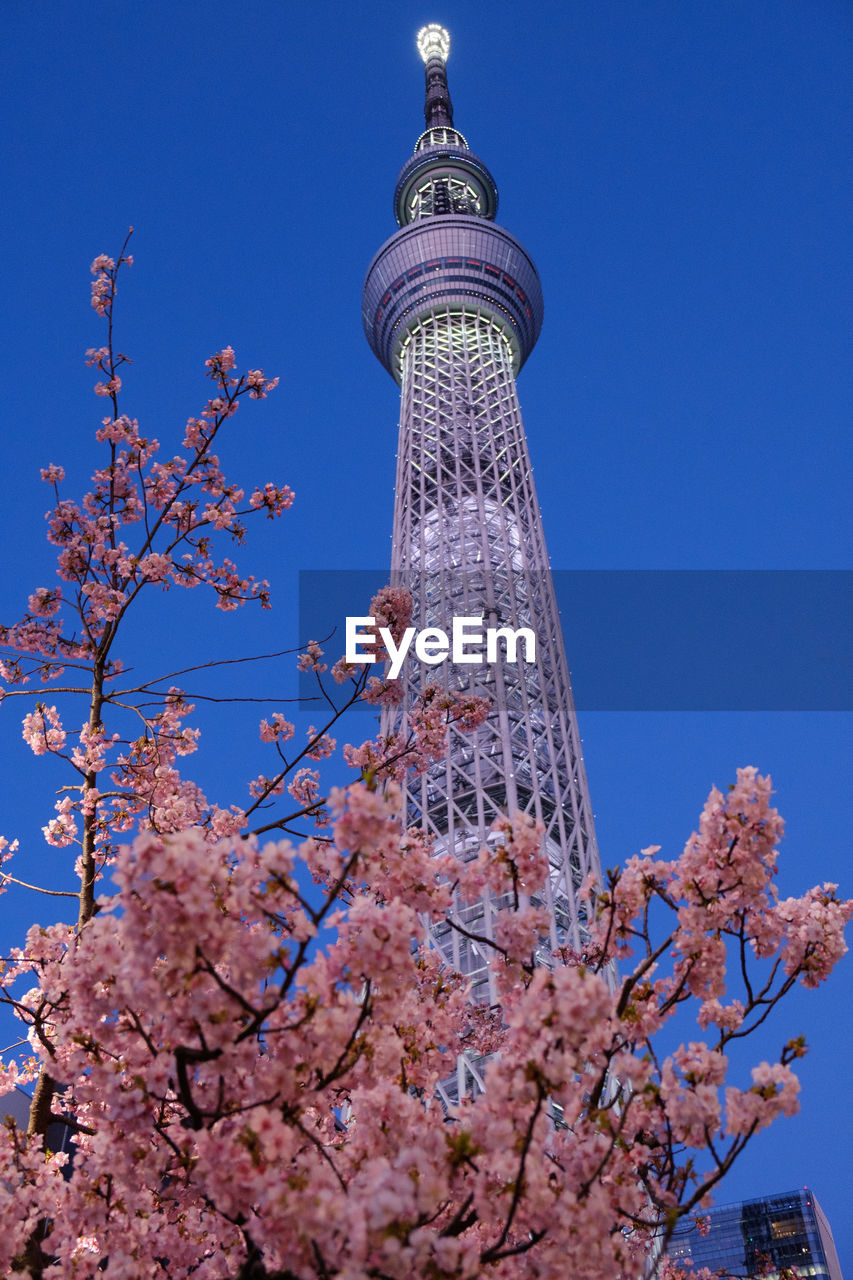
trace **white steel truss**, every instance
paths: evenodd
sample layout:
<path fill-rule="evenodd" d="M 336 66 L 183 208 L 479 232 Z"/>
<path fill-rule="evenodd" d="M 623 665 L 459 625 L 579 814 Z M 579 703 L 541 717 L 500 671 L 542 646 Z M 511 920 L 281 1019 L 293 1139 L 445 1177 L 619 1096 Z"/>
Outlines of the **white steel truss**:
<path fill-rule="evenodd" d="M 412 323 L 402 353 L 403 379 L 392 559 L 393 581 L 407 585 L 414 598 L 413 626 L 451 628 L 453 616 L 483 617 L 486 627 L 532 628 L 536 636 L 536 664 L 500 660 L 493 665 L 424 667 L 410 658 L 403 669 L 404 696 L 401 708 L 385 716 L 388 732 L 428 682 L 441 682 L 488 697 L 493 707 L 486 723 L 473 735 L 452 730 L 448 758 L 407 784 L 407 821 L 428 831 L 436 846 L 466 861 L 496 837 L 489 831 L 494 818 L 519 811 L 542 820 L 551 872 L 545 899 L 551 918 L 551 937 L 543 940 L 543 961 L 557 946 L 581 947 L 585 930 L 578 889 L 589 872 L 600 875 L 592 816 L 557 607 L 515 385 L 510 344 L 498 323 L 473 308 L 447 307 Z M 471 979 L 473 999 L 491 1004 L 498 1000 L 483 949 L 446 923 L 432 927 L 431 940 L 448 963 Z M 496 912 L 508 904 L 487 894 L 473 906 L 459 906 L 458 917 L 470 933 L 492 938 Z M 483 1087 L 478 1062 L 461 1060 L 455 1080 L 444 1084 L 445 1100 Z"/>

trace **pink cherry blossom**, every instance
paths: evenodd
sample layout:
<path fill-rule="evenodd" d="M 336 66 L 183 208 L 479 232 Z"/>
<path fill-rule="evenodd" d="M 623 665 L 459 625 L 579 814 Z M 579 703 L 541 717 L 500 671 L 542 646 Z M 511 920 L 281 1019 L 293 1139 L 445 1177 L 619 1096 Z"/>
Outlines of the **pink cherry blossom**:
<path fill-rule="evenodd" d="M 66 740 L 66 734 L 62 727 L 56 706 L 49 707 L 39 703 L 33 712 L 28 713 L 23 719 L 23 737 L 36 755 L 62 750 Z"/>
<path fill-rule="evenodd" d="M 272 715 L 270 722 L 264 719 L 260 722 L 260 737 L 262 742 L 284 742 L 293 737 L 295 730 L 294 724 L 286 720 L 282 713 L 277 712 Z"/>
<path fill-rule="evenodd" d="M 308 644 L 304 653 L 300 655 L 296 668 L 301 672 L 313 671 L 319 674 L 327 670 L 327 664 L 321 662 L 323 651 L 318 642 L 311 640 Z"/>
<path fill-rule="evenodd" d="M 265 509 L 269 518 L 273 518 L 281 514 L 292 505 L 295 496 L 293 490 L 287 485 L 280 487 L 268 482 L 263 488 L 256 488 L 250 498 L 250 506 L 254 509 Z"/>
<path fill-rule="evenodd" d="M 151 581 L 164 581 L 169 575 L 172 565 L 172 561 L 168 555 L 156 553 L 150 553 L 138 562 L 138 571 L 141 576 Z"/>
<path fill-rule="evenodd" d="M 103 397 L 109 397 L 118 394 L 121 388 L 121 380 L 117 375 L 105 382 L 100 381 L 95 384 L 94 389 L 96 395 Z"/>
<path fill-rule="evenodd" d="M 78 829 L 72 813 L 73 803 L 70 797 L 66 797 L 55 805 L 59 816 L 51 820 L 43 829 L 47 843 L 56 847 L 62 847 L 72 843 L 77 837 Z"/>
<path fill-rule="evenodd" d="M 695 1216 L 756 1131 L 797 1111 L 799 1085 L 791 1065 L 806 1051 L 800 1038 L 744 1074 L 729 1063 L 730 1042 L 746 1040 L 796 983 L 821 983 L 845 953 L 843 931 L 853 909 L 829 883 L 779 902 L 774 881 L 784 824 L 772 804 L 770 779 L 747 767 L 726 794 L 714 789 L 682 853 L 665 858 L 652 844 L 601 882 L 586 881 L 577 919 L 564 924 L 551 908 L 558 885 L 542 824 L 525 812 L 502 813 L 463 860 L 424 827 L 404 825 L 404 782 L 444 759 L 450 734 L 476 732 L 493 712 L 487 700 L 428 684 L 394 731 L 342 749 L 351 780 L 329 788 L 317 766 L 337 752 L 338 720 L 354 704 L 398 701 L 401 685 L 337 661 L 328 680 L 322 646 L 311 640 L 295 664 L 313 675 L 320 711 L 302 736 L 280 710 L 258 726 L 269 771 L 246 785 L 251 744 L 229 743 L 238 795 L 214 800 L 182 772 L 201 743 L 189 694 L 206 670 L 160 659 L 170 628 L 145 603 L 168 604 L 152 584 L 201 588 L 222 610 L 268 600 L 268 586 L 218 551 L 223 538 L 241 543 L 253 513 L 280 516 L 294 498 L 288 485 L 238 486 L 227 479 L 214 447 L 243 398 L 263 399 L 276 384 L 258 369 L 240 376 L 232 347 L 207 359 L 208 389 L 172 457 L 130 415 L 107 416 L 95 434 L 102 460 L 81 500 L 56 497 L 47 522 L 63 588 L 37 588 L 20 623 L 0 629 L 6 698 L 25 697 L 24 740 L 66 778 L 43 830 L 48 844 L 68 849 L 80 882 L 77 924 L 33 924 L 0 971 L 0 997 L 19 1019 L 27 1047 L 0 1064 L 0 1092 L 37 1081 L 30 1135 L 11 1124 L 0 1131 L 0 1274 L 98 1276 L 297 1277 L 301 1279 L 594 1280 L 645 1275 L 679 1217 Z M 108 345 L 86 352 L 112 396 L 127 358 L 114 348 L 110 314 L 127 241 L 116 259 L 100 255 L 92 265 L 94 310 L 110 319 Z M 411 596 L 392 585 L 376 594 L 369 612 L 398 639 L 413 614 Z M 70 1121 L 72 1160 L 45 1147 L 52 1112 Z M 672 1019 L 688 1013 L 707 1038 L 679 1044 Z M 480 1082 L 448 1104 L 446 1083 L 459 1077 Z M 65 700 L 85 699 L 69 742 Z M 52 686 L 63 713 L 39 699 L 66 666 L 67 681 Z M 2 870 L 0 888 L 17 893 L 29 881 Z M 663 1257 L 657 1273 L 671 1280 L 683 1274 Z M 53 465 L 42 476 L 56 486 L 65 472 Z M 3 867 L 18 842 L 0 839 Z M 135 646 L 126 620 L 138 617 Z"/>

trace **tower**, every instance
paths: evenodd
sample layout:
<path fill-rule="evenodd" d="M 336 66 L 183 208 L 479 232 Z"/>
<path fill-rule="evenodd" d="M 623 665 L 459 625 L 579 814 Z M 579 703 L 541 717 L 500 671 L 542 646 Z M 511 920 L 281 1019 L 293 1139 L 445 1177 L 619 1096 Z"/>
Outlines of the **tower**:
<path fill-rule="evenodd" d="M 585 931 L 578 890 L 586 875 L 600 872 L 590 804 L 556 601 L 516 388 L 516 377 L 536 343 L 544 314 L 537 269 L 517 239 L 494 222 L 499 197 L 493 175 L 455 127 L 447 80 L 448 32 L 433 23 L 417 33 L 426 76 L 425 128 L 397 181 L 393 202 L 399 229 L 380 249 L 369 267 L 363 291 L 363 322 L 369 345 L 402 389 L 392 551 L 392 578 L 408 587 L 414 599 L 413 625 L 450 630 L 453 618 L 483 618 L 483 627 L 532 630 L 536 638 L 535 663 L 509 659 L 428 669 L 409 657 L 403 672 L 402 715 L 428 681 L 443 680 L 491 699 L 492 713 L 475 735 L 452 734 L 449 757 L 407 786 L 407 821 L 426 827 L 438 847 L 467 860 L 494 837 L 489 828 L 497 816 L 521 811 L 542 820 L 551 872 L 546 890 L 552 937 L 543 941 L 543 959 L 558 946 L 580 947 Z M 485 956 L 474 941 L 444 923 L 432 929 L 432 941 L 450 965 L 471 978 L 473 999 L 493 1003 L 495 995 Z M 487 897 L 459 912 L 468 934 L 491 937 L 495 913 L 508 904 Z M 460 1060 L 456 1081 L 446 1085 L 447 1098 L 483 1087 L 477 1061 Z"/>

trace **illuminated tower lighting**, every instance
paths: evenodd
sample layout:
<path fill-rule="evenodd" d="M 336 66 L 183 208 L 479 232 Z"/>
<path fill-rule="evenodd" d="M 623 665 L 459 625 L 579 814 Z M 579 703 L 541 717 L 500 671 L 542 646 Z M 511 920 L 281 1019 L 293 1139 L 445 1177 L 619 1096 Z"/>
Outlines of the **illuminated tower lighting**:
<path fill-rule="evenodd" d="M 393 199 L 399 229 L 373 257 L 363 290 L 363 322 L 369 345 L 401 389 L 391 577 L 411 590 L 414 600 L 413 626 L 449 629 L 453 617 L 483 617 L 485 627 L 534 630 L 537 644 L 535 665 L 518 662 L 425 668 L 410 656 L 405 665 L 403 708 L 384 716 L 388 732 L 428 681 L 446 681 L 490 698 L 493 711 L 475 735 L 452 732 L 449 757 L 406 785 L 407 820 L 426 828 L 439 849 L 466 860 L 497 837 L 489 831 L 495 817 L 522 811 L 542 820 L 551 873 L 545 892 L 552 935 L 543 941 L 542 960 L 559 946 L 582 947 L 585 933 L 579 888 L 587 874 L 601 875 L 592 814 L 556 601 L 516 388 L 516 376 L 536 343 L 544 316 L 541 287 L 535 266 L 517 239 L 495 223 L 499 192 L 489 170 L 455 127 L 446 71 L 450 42 L 448 32 L 434 23 L 420 30 L 416 41 L 426 69 L 425 129 L 399 176 Z M 470 977 L 475 1001 L 497 1002 L 484 949 L 444 923 L 432 928 L 432 942 L 450 966 Z M 491 938 L 496 914 L 508 903 L 488 896 L 458 912 L 467 932 Z M 464 1055 L 443 1090 L 446 1101 L 483 1087 L 482 1063 Z"/>

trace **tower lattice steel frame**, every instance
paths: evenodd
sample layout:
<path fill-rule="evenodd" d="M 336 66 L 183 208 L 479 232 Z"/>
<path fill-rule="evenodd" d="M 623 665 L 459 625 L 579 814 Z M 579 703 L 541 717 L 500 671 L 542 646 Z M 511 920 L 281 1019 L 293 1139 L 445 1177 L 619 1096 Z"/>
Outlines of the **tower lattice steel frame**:
<path fill-rule="evenodd" d="M 449 36 L 435 24 L 418 33 L 418 46 L 426 67 L 425 129 L 397 181 L 394 202 L 399 229 L 378 252 L 368 270 L 363 293 L 363 323 L 370 347 L 402 388 L 392 556 L 392 579 L 409 587 L 414 599 L 413 625 L 449 627 L 452 617 L 483 617 L 488 627 L 532 628 L 537 640 L 536 663 L 442 667 L 439 677 L 409 658 L 404 669 L 403 716 L 427 680 L 443 679 L 491 698 L 493 712 L 476 735 L 453 733 L 449 758 L 407 786 L 407 820 L 425 827 L 438 847 L 466 860 L 491 840 L 492 821 L 506 812 L 530 812 L 544 823 L 551 874 L 546 890 L 552 936 L 543 942 L 543 959 L 557 946 L 581 947 L 585 926 L 578 891 L 587 874 L 601 871 L 562 634 L 515 382 L 542 329 L 543 301 L 537 269 L 518 241 L 494 223 L 499 194 L 490 172 L 455 128 L 446 74 Z M 476 944 L 444 923 L 432 929 L 432 940 L 448 963 L 471 978 L 473 998 L 492 1003 L 497 999 L 486 958 Z M 458 913 L 468 932 L 491 937 L 495 913 L 508 904 L 487 896 Z M 484 1086 L 479 1062 L 463 1057 L 443 1090 L 447 1101 Z"/>

